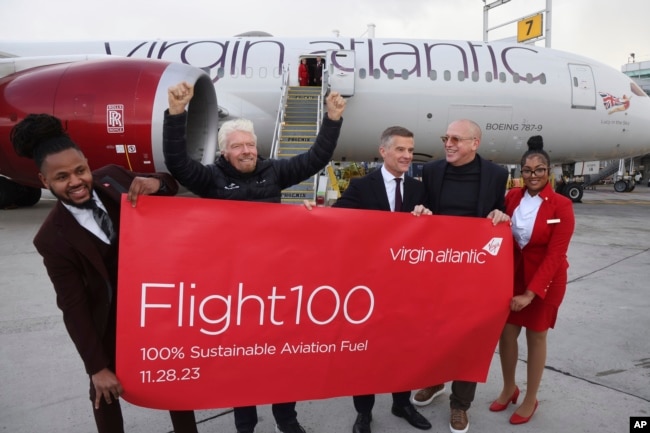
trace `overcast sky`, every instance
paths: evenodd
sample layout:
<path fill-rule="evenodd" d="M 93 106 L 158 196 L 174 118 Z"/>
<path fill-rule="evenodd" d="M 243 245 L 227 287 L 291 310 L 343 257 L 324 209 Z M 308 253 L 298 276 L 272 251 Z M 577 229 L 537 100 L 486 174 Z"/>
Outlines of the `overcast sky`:
<path fill-rule="evenodd" d="M 344 37 L 365 37 L 368 24 L 375 24 L 375 38 L 409 38 L 483 40 L 483 0 L 177 0 L 0 0 L 0 41 L 17 40 L 92 40 L 223 37 L 254 30 L 266 31 L 276 36 L 332 36 L 335 29 Z M 579 54 L 604 62 L 618 69 L 630 59 L 630 53 L 635 53 L 637 61 L 650 60 L 650 0 L 554 0 L 553 6 L 551 47 Z M 513 0 L 490 11 L 489 28 L 544 10 L 546 0 Z M 491 31 L 488 39 L 493 40 L 516 35 L 516 24 Z M 487 0 L 488 5 L 496 0 Z"/>

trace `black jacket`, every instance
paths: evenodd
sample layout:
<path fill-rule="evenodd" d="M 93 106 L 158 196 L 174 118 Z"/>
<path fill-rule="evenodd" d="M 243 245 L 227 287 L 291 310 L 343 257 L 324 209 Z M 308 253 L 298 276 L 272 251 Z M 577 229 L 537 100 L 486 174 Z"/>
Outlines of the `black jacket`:
<path fill-rule="evenodd" d="M 252 173 L 241 173 L 221 156 L 215 163 L 206 166 L 190 158 L 187 152 L 185 135 L 187 113 L 172 115 L 165 111 L 163 134 L 163 151 L 167 168 L 179 183 L 198 196 L 205 198 L 211 198 L 279 203 L 281 199 L 281 191 L 306 179 L 322 170 L 331 159 L 339 136 L 342 120 L 333 121 L 325 116 L 318 135 L 314 143 L 308 151 L 288 159 L 266 159 L 259 157 L 255 169 Z"/>
<path fill-rule="evenodd" d="M 382 173 L 380 168 L 377 169 L 363 177 L 351 179 L 349 186 L 342 195 L 333 205 L 333 207 L 391 211 Z M 411 212 L 417 204 L 424 204 L 424 187 L 422 183 L 415 179 L 409 176 L 405 176 L 404 181 L 404 194 L 403 199 L 402 212 Z"/>
<path fill-rule="evenodd" d="M 475 217 L 486 217 L 492 210 L 497 209 L 503 211 L 505 210 L 504 199 L 508 173 L 506 169 L 482 158 L 478 155 L 475 157 L 479 159 L 480 169 L 480 188 Z M 424 164 L 422 171 L 422 181 L 425 187 L 425 193 L 427 200 L 425 206 L 435 214 L 440 214 L 440 198 L 446 168 L 448 163 L 445 159 L 441 159 Z"/>

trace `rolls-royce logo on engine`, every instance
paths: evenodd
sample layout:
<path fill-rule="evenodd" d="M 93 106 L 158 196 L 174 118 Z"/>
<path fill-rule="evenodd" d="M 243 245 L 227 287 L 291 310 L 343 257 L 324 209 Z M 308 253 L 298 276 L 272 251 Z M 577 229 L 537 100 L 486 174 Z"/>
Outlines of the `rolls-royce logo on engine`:
<path fill-rule="evenodd" d="M 112 104 L 107 106 L 107 129 L 108 133 L 124 133 L 124 104 Z"/>

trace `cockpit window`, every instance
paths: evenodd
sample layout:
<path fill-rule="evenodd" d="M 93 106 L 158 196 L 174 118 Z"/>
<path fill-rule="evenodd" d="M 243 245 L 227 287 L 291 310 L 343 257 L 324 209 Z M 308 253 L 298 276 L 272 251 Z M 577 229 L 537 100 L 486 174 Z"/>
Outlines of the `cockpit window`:
<path fill-rule="evenodd" d="M 643 96 L 647 97 L 648 96 L 643 90 L 640 86 L 639 86 L 633 81 L 631 81 L 630 84 L 631 89 L 632 93 L 638 96 Z"/>

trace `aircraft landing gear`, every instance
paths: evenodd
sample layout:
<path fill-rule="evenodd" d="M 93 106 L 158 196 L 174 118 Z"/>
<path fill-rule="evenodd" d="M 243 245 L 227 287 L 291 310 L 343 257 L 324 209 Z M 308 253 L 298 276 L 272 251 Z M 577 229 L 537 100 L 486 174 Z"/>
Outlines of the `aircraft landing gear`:
<path fill-rule="evenodd" d="M 0 209 L 16 207 L 25 207 L 32 206 L 40 200 L 41 196 L 41 189 L 27 186 L 21 185 L 5 177 L 0 176 Z"/>
<path fill-rule="evenodd" d="M 573 203 L 580 203 L 583 196 L 584 190 L 583 186 L 580 184 L 575 182 L 571 182 L 564 187 L 562 194 L 571 199 Z"/>
<path fill-rule="evenodd" d="M 556 192 L 565 196 L 572 200 L 573 203 L 580 203 L 583 196 L 584 190 L 584 186 L 580 183 L 576 182 L 562 183 L 557 183 L 555 190 Z"/>
<path fill-rule="evenodd" d="M 628 188 L 630 188 L 630 183 L 626 180 L 621 179 L 614 182 L 614 191 L 619 192 L 623 192 L 632 191 Z"/>

